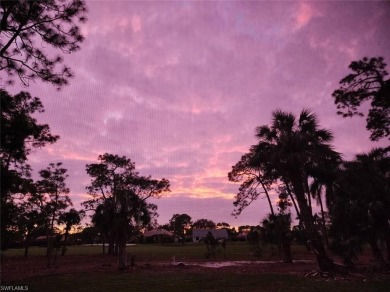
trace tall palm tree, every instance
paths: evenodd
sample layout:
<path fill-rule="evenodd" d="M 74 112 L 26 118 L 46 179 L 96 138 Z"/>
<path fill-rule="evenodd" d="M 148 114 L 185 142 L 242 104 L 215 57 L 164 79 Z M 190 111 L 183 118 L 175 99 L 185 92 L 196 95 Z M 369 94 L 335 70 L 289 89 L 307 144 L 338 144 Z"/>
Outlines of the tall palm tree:
<path fill-rule="evenodd" d="M 333 270 L 334 264 L 327 255 L 319 232 L 315 224 L 311 208 L 310 195 L 308 184 L 310 170 L 321 164 L 325 159 L 339 159 L 340 155 L 334 151 L 330 143 L 333 139 L 332 133 L 328 130 L 319 128 L 317 119 L 315 115 L 309 111 L 304 109 L 300 114 L 297 120 L 293 114 L 279 110 L 273 112 L 273 119 L 270 126 L 266 125 L 261 126 L 256 129 L 256 135 L 259 141 L 255 147 L 260 151 L 265 151 L 268 158 L 269 164 L 283 181 L 292 186 L 292 191 L 294 194 L 300 210 L 300 218 L 302 222 L 313 249 L 317 256 L 319 266 L 322 271 L 326 271 Z"/>

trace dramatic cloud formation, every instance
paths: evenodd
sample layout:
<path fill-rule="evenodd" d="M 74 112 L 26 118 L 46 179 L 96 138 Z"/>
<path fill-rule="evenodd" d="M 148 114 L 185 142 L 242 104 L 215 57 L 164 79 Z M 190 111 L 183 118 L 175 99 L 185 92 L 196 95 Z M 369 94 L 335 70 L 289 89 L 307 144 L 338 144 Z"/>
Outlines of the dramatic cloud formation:
<path fill-rule="evenodd" d="M 266 200 L 258 200 L 237 219 L 231 217 L 233 199 L 239 185 L 229 183 L 226 174 L 255 141 L 254 134 L 255 126 L 270 123 L 271 112 L 278 108 L 298 113 L 304 108 L 312 109 L 319 117 L 322 126 L 331 129 L 335 134 L 335 148 L 347 158 L 352 158 L 355 153 L 369 150 L 375 144 L 370 143 L 363 119 L 347 120 L 337 116 L 331 95 L 340 80 L 348 71 L 347 67 L 351 61 L 366 56 L 383 56 L 390 64 L 390 38 L 387 30 L 390 26 L 390 8 L 387 2 L 317 1 L 306 2 L 292 1 L 89 1 L 89 22 L 82 27 L 86 40 L 80 52 L 66 57 L 66 61 L 76 74 L 70 85 L 59 92 L 47 85 L 33 83 L 27 90 L 42 99 L 46 110 L 38 119 L 51 125 L 52 132 L 61 136 L 60 142 L 33 153 L 30 163 L 37 171 L 51 162 L 62 161 L 69 170 L 69 184 L 76 207 L 86 198 L 85 187 L 89 183 L 84 164 L 96 162 L 99 154 L 108 153 L 125 155 L 134 161 L 141 174 L 170 179 L 172 192 L 168 196 L 154 202 L 159 205 L 160 223 L 166 223 L 174 213 L 187 213 L 195 219 L 205 217 L 217 222 L 224 221 L 233 225 L 256 224 L 268 213 Z M 22 89 L 16 86 L 6 89 L 15 93 Z"/>

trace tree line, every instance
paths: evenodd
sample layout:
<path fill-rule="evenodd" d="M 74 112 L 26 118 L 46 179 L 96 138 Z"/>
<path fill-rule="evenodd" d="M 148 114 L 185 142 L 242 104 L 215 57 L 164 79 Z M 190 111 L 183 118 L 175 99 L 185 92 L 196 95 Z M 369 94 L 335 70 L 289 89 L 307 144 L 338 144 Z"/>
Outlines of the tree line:
<path fill-rule="evenodd" d="M 385 243 L 387 250 L 387 264 L 390 260 L 390 147 L 374 148 L 368 153 L 357 154 L 354 159 L 347 161 L 332 147 L 333 135 L 331 131 L 320 127 L 316 115 L 305 108 L 297 117 L 292 113 L 276 109 L 272 114 L 272 122 L 268 125 L 263 125 L 256 128 L 257 143 L 250 148 L 232 168 L 228 175 L 230 181 L 241 183 L 235 198 L 233 215 L 237 216 L 248 206 L 263 194 L 268 200 L 270 211 L 269 219 L 280 228 L 280 242 L 284 247 L 285 254 L 290 255 L 288 236 L 290 229 L 291 215 L 286 206 L 293 206 L 300 226 L 308 239 L 308 244 L 317 257 L 319 268 L 323 271 L 333 271 L 337 268 L 327 252 L 326 245 L 336 254 L 343 258 L 345 264 L 352 267 L 364 244 L 369 244 L 375 259 L 382 266 L 386 264 L 385 259 L 379 246 L 379 242 Z M 358 107 L 366 101 L 372 101 L 367 116 L 367 128 L 371 133 L 370 140 L 387 139 L 390 135 L 390 83 L 383 58 L 369 58 L 351 62 L 350 68 L 352 72 L 340 81 L 340 88 L 334 91 L 333 96 L 338 109 L 338 113 L 344 117 L 363 116 Z M 271 195 L 278 194 L 278 212 L 274 211 Z M 320 209 L 319 217 L 313 213 L 313 204 L 319 205 Z M 291 262 L 291 256 L 287 256 L 285 261 Z"/>
<path fill-rule="evenodd" d="M 20 238 L 24 240 L 26 249 L 24 254 L 27 256 L 30 239 L 35 235 L 44 232 L 47 238 L 47 247 L 48 267 L 51 267 L 56 224 L 65 224 L 65 237 L 63 245 L 62 255 L 65 254 L 67 240 L 71 227 L 79 223 L 84 216 L 86 211 L 93 211 L 92 221 L 100 230 L 109 243 L 109 255 L 115 253 L 120 255 L 119 263 L 121 268 L 126 268 L 126 242 L 132 232 L 149 224 L 155 219 L 157 206 L 146 202 L 150 197 L 159 197 L 162 193 L 169 192 L 169 181 L 165 179 L 157 180 L 147 176 L 141 176 L 135 169 L 135 164 L 129 159 L 125 157 L 106 153 L 98 157 L 98 163 L 86 165 L 86 171 L 91 178 L 91 184 L 86 188 L 91 198 L 83 203 L 85 209 L 81 211 L 70 208 L 73 204 L 69 196 L 70 190 L 66 185 L 67 171 L 60 162 L 52 163 L 45 169 L 38 171 L 41 179 L 34 181 L 31 177 L 31 168 L 27 163 L 29 153 L 35 148 L 42 147 L 49 143 L 54 143 L 60 138 L 56 135 L 51 134 L 50 127 L 45 124 L 39 124 L 33 115 L 43 111 L 43 106 L 39 99 L 25 92 L 12 96 L 4 90 L 0 88 L 1 108 L 1 151 L 0 149 L 2 182 L 1 195 L 1 250 L 7 249 L 10 241 Z"/>

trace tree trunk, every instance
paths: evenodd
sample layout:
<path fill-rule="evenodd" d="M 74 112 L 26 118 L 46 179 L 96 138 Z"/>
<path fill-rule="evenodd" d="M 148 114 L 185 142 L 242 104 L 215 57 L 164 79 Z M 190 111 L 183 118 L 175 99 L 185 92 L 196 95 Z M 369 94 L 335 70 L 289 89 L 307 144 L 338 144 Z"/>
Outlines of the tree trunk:
<path fill-rule="evenodd" d="M 112 230 L 110 233 L 109 231 L 109 238 L 108 253 L 106 254 L 110 255 L 113 255 L 114 253 L 114 238 Z"/>
<path fill-rule="evenodd" d="M 127 256 L 126 245 L 126 241 L 122 241 L 124 242 L 119 243 L 119 260 L 118 267 L 120 271 L 126 270 L 128 268 L 127 263 Z"/>
<path fill-rule="evenodd" d="M 120 223 L 119 228 L 117 231 L 116 242 L 116 247 L 118 250 L 118 267 L 120 271 L 126 270 L 128 268 L 127 261 L 127 253 L 126 248 L 127 234 L 126 229 L 127 231 L 127 223 L 125 218 L 123 218 Z"/>
<path fill-rule="evenodd" d="M 309 240 L 309 244 L 313 252 L 316 254 L 318 266 L 322 272 L 333 272 L 335 267 L 333 262 L 327 255 L 320 235 L 314 224 L 314 220 L 304 192 L 304 186 L 298 178 L 297 180 L 291 180 L 293 185 L 294 191 L 301 213 L 301 218 L 304 225 L 304 229 L 306 233 Z"/>
<path fill-rule="evenodd" d="M 271 200 L 270 199 L 269 193 L 268 192 L 265 186 L 261 180 L 260 182 L 262 186 L 268 201 L 271 213 L 274 216 L 275 215 L 274 212 Z"/>
<path fill-rule="evenodd" d="M 374 235 L 373 235 L 369 237 L 369 243 L 374 257 L 377 263 L 381 266 L 385 264 L 384 258 L 382 253 L 378 245 L 376 236 Z"/>
<path fill-rule="evenodd" d="M 317 262 L 321 271 L 324 272 L 333 272 L 335 268 L 334 262 L 328 257 L 325 250 L 324 245 L 320 239 L 316 239 L 318 240 L 311 240 L 311 245 L 315 254 L 317 258 Z"/>
<path fill-rule="evenodd" d="M 327 234 L 326 224 L 324 212 L 322 200 L 321 195 L 321 191 L 318 195 L 318 199 L 320 204 L 321 213 L 322 221 L 323 237 L 324 236 L 327 248 L 329 249 L 329 242 Z"/>
<path fill-rule="evenodd" d="M 286 186 L 287 190 L 287 191 L 292 202 L 293 202 L 294 208 L 296 212 L 297 217 L 300 218 L 300 214 L 299 209 L 293 196 L 290 188 L 287 182 L 284 182 Z"/>
<path fill-rule="evenodd" d="M 281 243 L 283 255 L 283 262 L 286 263 L 292 263 L 292 257 L 290 240 L 288 236 L 284 233 L 282 233 L 281 238 Z"/>
<path fill-rule="evenodd" d="M 52 236 L 49 227 L 47 227 L 46 234 L 47 246 L 46 255 L 48 260 L 47 264 L 47 268 L 51 268 L 51 262 L 52 244 Z"/>
<path fill-rule="evenodd" d="M 114 255 L 118 255 L 119 253 L 119 246 L 118 241 L 116 241 L 114 247 Z"/>
<path fill-rule="evenodd" d="M 28 233 L 26 234 L 25 245 L 25 249 L 24 256 L 27 257 L 28 257 L 29 244 L 30 238 L 30 233 Z"/>
<path fill-rule="evenodd" d="M 52 264 L 52 242 L 53 236 L 51 235 L 50 234 L 48 238 L 47 255 L 47 260 L 48 260 L 47 264 L 47 268 L 51 268 Z"/>
<path fill-rule="evenodd" d="M 54 223 L 56 218 L 56 214 L 58 205 L 58 198 L 59 194 L 57 191 L 56 193 L 54 209 L 52 215 L 51 221 L 49 227 L 49 234 L 47 252 L 48 259 L 48 263 L 47 267 L 50 268 L 51 268 L 52 264 L 52 258 L 51 260 L 52 254 L 53 243 L 54 227 Z"/>
<path fill-rule="evenodd" d="M 66 248 L 69 234 L 69 229 L 66 229 L 64 241 L 61 255 L 64 256 L 66 252 Z"/>
<path fill-rule="evenodd" d="M 310 214 L 313 215 L 312 206 L 311 197 L 310 192 L 307 192 L 307 196 L 309 211 L 310 209 Z"/>
<path fill-rule="evenodd" d="M 387 256 L 386 258 L 389 264 L 390 262 L 390 226 L 389 222 L 385 222 L 382 224 L 385 224 L 385 240 Z"/>

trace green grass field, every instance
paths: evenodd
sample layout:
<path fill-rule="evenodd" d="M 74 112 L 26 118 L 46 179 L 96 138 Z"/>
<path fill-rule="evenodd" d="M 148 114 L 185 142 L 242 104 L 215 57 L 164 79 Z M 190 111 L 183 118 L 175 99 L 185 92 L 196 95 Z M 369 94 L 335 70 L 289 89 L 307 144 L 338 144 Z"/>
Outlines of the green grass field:
<path fill-rule="evenodd" d="M 141 244 L 128 246 L 127 250 L 130 255 L 135 255 L 137 259 L 142 260 L 147 259 L 151 261 L 171 261 L 174 256 L 177 261 L 200 261 L 205 260 L 205 256 L 206 250 L 205 245 L 200 243 L 196 244 L 190 243 L 184 245 L 178 244 L 167 244 L 163 245 L 155 244 Z M 250 246 L 245 242 L 234 242 L 226 244 L 225 257 L 222 249 L 220 247 L 217 251 L 217 259 L 236 260 L 279 260 L 279 255 L 277 246 L 267 245 L 262 248 L 262 253 L 260 258 L 254 256 Z M 84 245 L 82 246 L 74 246 L 68 247 L 67 255 L 96 254 L 100 254 L 102 251 L 102 246 L 96 246 Z M 312 259 L 314 258 L 312 254 L 307 252 L 305 246 L 299 245 L 292 245 L 292 252 L 295 259 Z M 43 247 L 30 247 L 29 251 L 29 255 L 45 255 L 47 249 Z M 24 256 L 24 249 L 20 248 L 21 249 L 10 249 L 4 252 L 4 255 L 9 256 Z"/>
<path fill-rule="evenodd" d="M 6 285 L 28 286 L 28 291 L 268 291 L 385 291 L 389 291 L 390 283 L 390 278 L 373 281 L 372 280 L 336 281 L 324 279 L 306 279 L 301 274 L 277 273 L 271 271 L 259 272 L 255 269 L 228 269 L 224 270 L 214 269 L 169 268 L 165 269 L 143 267 L 124 272 L 105 271 L 101 270 L 93 272 L 64 273 L 52 275 L 44 275 L 32 277 L 23 280 L 6 283 Z M 202 244 L 188 244 L 184 246 L 176 244 L 159 245 L 153 244 L 128 246 L 129 255 L 135 255 L 139 264 L 143 265 L 145 259 L 151 262 L 171 262 L 173 255 L 179 261 L 206 261 L 204 254 L 207 248 Z M 249 245 L 241 242 L 237 243 L 228 243 L 226 250 L 226 259 L 221 252 L 217 261 L 230 260 L 279 260 L 277 247 L 268 246 L 264 247 L 261 258 L 254 257 Z M 102 246 L 78 246 L 69 248 L 68 255 L 80 255 L 101 254 Z M 295 259 L 313 259 L 313 255 L 307 251 L 305 246 L 293 245 L 293 254 Z M 21 259 L 24 249 L 12 249 L 4 252 L 5 257 L 17 257 Z M 35 256 L 44 255 L 46 248 L 31 247 L 29 260 L 33 260 Z M 291 269 L 295 269 L 292 264 Z"/>

